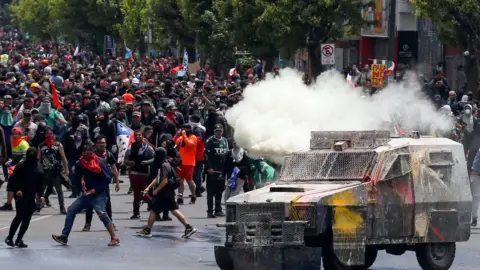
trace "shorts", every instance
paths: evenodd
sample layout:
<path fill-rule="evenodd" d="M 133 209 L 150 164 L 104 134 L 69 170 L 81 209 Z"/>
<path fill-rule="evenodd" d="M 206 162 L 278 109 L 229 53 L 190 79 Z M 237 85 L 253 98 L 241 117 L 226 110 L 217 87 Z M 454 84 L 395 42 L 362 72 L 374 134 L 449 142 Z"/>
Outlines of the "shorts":
<path fill-rule="evenodd" d="M 195 166 L 186 165 L 182 165 L 177 168 L 177 177 L 181 179 L 184 179 L 188 181 L 192 181 L 195 169 Z"/>
<path fill-rule="evenodd" d="M 156 212 L 154 213 L 160 214 L 166 211 L 178 210 L 179 209 L 179 205 L 177 203 L 175 199 L 175 197 L 167 198 L 158 197 L 154 197 L 151 207 L 151 211 Z"/>

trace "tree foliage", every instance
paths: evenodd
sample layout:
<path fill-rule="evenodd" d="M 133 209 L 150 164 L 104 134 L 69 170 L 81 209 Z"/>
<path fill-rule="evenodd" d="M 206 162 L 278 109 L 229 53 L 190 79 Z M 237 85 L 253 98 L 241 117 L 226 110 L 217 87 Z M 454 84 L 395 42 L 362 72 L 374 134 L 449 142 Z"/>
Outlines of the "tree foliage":
<path fill-rule="evenodd" d="M 122 19 L 119 4 L 111 0 L 15 0 L 11 6 L 11 14 L 14 21 L 20 28 L 24 32 L 28 32 L 34 37 L 42 40 L 55 38 L 59 35 L 64 36 L 67 40 L 84 45 L 89 45 L 97 49 L 102 48 L 104 35 L 119 36 L 113 26 Z"/>
<path fill-rule="evenodd" d="M 61 22 L 66 4 L 65 0 L 17 0 L 10 5 L 12 20 L 19 26 L 22 31 L 30 33 L 34 37 L 40 39 L 50 39 L 57 36 L 61 31 Z"/>
<path fill-rule="evenodd" d="M 317 74 L 321 71 L 320 52 L 320 44 L 329 40 L 334 40 L 341 37 L 345 34 L 345 29 L 356 30 L 365 23 L 361 16 L 361 9 L 364 3 L 360 0 L 325 0 L 321 1 L 291 0 L 274 1 L 262 0 L 229 0 L 231 7 L 231 13 L 234 19 L 236 41 L 254 51 L 261 50 L 253 54 L 261 54 L 275 57 L 280 52 L 284 55 L 291 55 L 299 49 L 307 48 L 309 52 L 312 63 L 313 75 Z"/>
<path fill-rule="evenodd" d="M 439 30 L 439 38 L 442 43 L 459 47 L 470 52 L 470 54 L 466 59 L 466 69 L 468 85 L 468 90 L 476 92 L 478 84 L 478 66 L 480 59 L 480 12 L 480 2 L 477 0 L 411 0 L 412 4 L 416 7 L 418 15 L 430 18 L 433 21 Z"/>

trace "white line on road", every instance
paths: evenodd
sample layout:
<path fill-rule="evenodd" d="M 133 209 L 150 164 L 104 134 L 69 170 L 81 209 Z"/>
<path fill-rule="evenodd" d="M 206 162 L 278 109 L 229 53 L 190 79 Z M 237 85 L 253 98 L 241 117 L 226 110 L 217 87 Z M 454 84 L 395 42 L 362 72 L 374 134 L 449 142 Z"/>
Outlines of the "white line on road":
<path fill-rule="evenodd" d="M 36 218 L 31 220 L 31 224 L 33 222 L 39 221 L 50 217 L 53 215 L 47 215 L 45 216 L 38 217 Z M 10 228 L 10 224 L 9 226 L 3 227 L 0 228 L 0 232 L 2 230 L 8 229 Z"/>

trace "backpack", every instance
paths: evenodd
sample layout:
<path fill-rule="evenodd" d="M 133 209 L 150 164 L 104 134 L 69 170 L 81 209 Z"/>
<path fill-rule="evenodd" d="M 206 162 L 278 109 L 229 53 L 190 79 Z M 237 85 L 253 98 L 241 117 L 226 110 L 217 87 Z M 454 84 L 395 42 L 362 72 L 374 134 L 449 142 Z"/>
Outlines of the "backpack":
<path fill-rule="evenodd" d="M 179 188 L 181 180 L 177 177 L 175 170 L 172 166 L 170 166 L 170 170 L 168 173 L 168 177 L 167 175 L 168 181 L 167 186 L 168 186 L 173 190 L 175 190 Z M 162 177 L 163 179 L 163 176 L 162 176 L 161 177 L 160 176 L 158 180 L 159 182 Z M 156 183 L 159 184 L 160 182 Z"/>

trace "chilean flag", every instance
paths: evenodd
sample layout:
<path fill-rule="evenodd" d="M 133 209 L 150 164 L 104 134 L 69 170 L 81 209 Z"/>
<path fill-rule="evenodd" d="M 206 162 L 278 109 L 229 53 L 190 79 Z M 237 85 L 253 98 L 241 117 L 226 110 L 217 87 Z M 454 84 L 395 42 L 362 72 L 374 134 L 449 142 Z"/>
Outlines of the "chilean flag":
<path fill-rule="evenodd" d="M 229 79 L 230 78 L 234 75 L 238 75 L 237 68 L 236 64 L 235 67 L 231 69 L 230 70 L 228 74 Z"/>
<path fill-rule="evenodd" d="M 116 138 L 118 150 L 118 161 L 119 163 L 123 163 L 127 149 L 134 141 L 134 131 L 127 126 L 123 123 L 122 123 L 118 121 L 116 123 L 116 128 L 117 134 Z"/>
<path fill-rule="evenodd" d="M 116 129 L 117 133 L 116 135 L 116 139 L 118 150 L 118 161 L 120 164 L 123 163 L 127 149 L 133 144 L 135 140 L 134 137 L 134 131 L 123 123 L 118 121 L 116 121 Z M 155 149 L 155 147 L 145 138 L 142 140 L 148 144 Z"/>

